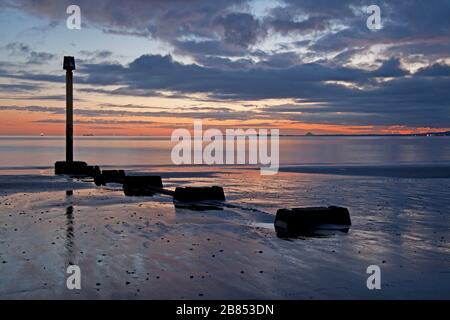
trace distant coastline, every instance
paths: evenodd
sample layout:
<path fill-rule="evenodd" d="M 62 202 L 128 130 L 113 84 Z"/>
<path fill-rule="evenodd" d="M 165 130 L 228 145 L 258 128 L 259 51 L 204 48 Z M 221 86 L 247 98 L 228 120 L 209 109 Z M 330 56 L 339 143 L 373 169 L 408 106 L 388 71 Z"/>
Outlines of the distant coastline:
<path fill-rule="evenodd" d="M 309 132 L 305 134 L 280 134 L 279 137 L 435 137 L 450 136 L 450 130 L 445 132 L 428 132 L 422 133 L 400 134 L 360 134 L 316 134 Z M 170 135 L 141 135 L 137 136 L 131 135 L 95 135 L 91 133 L 89 134 L 84 134 L 74 135 L 74 137 L 94 137 L 98 138 L 107 137 L 166 137 L 170 138 Z M 46 137 L 44 138 L 53 137 L 66 137 L 63 135 L 46 135 L 41 133 L 36 135 L 0 135 L 0 137 Z M 271 136 L 270 133 L 266 136 Z"/>
<path fill-rule="evenodd" d="M 445 131 L 447 132 L 429 132 L 423 133 L 401 134 L 314 134 L 309 132 L 305 134 L 280 134 L 280 136 L 287 137 L 401 137 L 405 137 L 412 136 L 410 137 L 419 136 L 450 136 L 450 131 Z"/>

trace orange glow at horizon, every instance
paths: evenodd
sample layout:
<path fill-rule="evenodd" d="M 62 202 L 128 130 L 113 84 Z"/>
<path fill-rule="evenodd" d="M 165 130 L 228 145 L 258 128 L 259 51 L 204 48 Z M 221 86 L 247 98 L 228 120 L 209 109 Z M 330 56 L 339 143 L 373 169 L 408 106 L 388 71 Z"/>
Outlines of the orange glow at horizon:
<path fill-rule="evenodd" d="M 297 134 L 302 135 L 310 132 L 314 134 L 407 134 L 448 131 L 450 128 L 411 128 L 399 125 L 395 126 L 348 126 L 335 124 L 301 123 L 283 120 L 273 121 L 269 126 L 265 120 L 226 120 L 222 121 L 212 120 L 203 120 L 203 129 L 216 128 L 223 130 L 227 128 L 257 128 L 280 129 L 280 134 Z M 106 135 L 143 136 L 170 136 L 173 130 L 177 128 L 185 128 L 191 132 L 193 128 L 194 119 L 186 118 L 147 118 L 129 117 L 123 118 L 111 117 L 96 119 L 105 121 L 105 123 L 90 123 L 94 119 L 90 118 L 75 117 L 75 135 L 83 135 L 92 134 L 98 136 Z M 42 134 L 51 136 L 65 135 L 64 116 L 37 112 L 33 112 L 9 110 L 2 110 L 0 121 L 0 135 L 38 135 Z M 38 122 L 43 120 L 58 121 L 55 123 L 48 123 Z"/>

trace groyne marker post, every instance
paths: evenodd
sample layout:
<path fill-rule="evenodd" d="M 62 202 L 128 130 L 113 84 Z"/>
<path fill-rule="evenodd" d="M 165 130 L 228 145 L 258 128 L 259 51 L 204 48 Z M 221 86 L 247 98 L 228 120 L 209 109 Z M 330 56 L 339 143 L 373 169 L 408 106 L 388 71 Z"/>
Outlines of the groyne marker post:
<path fill-rule="evenodd" d="M 75 61 L 74 57 L 70 56 L 65 56 L 63 63 L 63 69 L 66 70 L 66 163 L 69 164 L 73 163 L 73 70 L 75 70 Z"/>

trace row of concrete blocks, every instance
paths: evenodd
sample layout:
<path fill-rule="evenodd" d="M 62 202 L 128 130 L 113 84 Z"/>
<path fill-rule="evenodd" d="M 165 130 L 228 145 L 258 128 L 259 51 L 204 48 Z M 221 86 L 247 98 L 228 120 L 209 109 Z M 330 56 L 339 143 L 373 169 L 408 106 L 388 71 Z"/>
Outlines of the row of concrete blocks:
<path fill-rule="evenodd" d="M 161 176 L 148 175 L 142 176 L 127 176 L 124 170 L 102 170 L 97 166 L 90 166 L 83 162 L 76 161 L 70 164 L 63 162 L 55 162 L 55 174 L 63 174 L 67 175 L 93 177 L 94 181 L 97 186 L 105 185 L 109 183 L 118 183 L 123 185 L 123 189 L 126 196 L 151 196 L 157 193 L 162 193 L 172 195 L 174 200 L 182 202 L 195 202 L 209 200 L 224 201 L 225 197 L 224 192 L 222 187 L 215 186 L 209 187 L 177 187 L 175 192 L 164 189 Z"/>
<path fill-rule="evenodd" d="M 117 183 L 122 184 L 125 195 L 130 196 L 151 196 L 157 193 L 164 193 L 173 196 L 174 202 L 179 202 L 190 203 L 208 200 L 221 201 L 225 201 L 225 197 L 223 188 L 218 186 L 206 187 L 177 187 L 174 192 L 163 188 L 162 180 L 160 176 L 127 176 L 123 170 L 102 170 L 97 166 L 89 166 L 84 162 L 75 162 L 70 165 L 64 162 L 57 162 L 55 165 L 55 174 L 65 174 L 77 176 L 86 176 L 93 177 L 96 185 L 105 185 L 108 183 Z M 328 207 L 315 207 L 284 209 L 279 209 L 276 214 L 274 225 L 278 236 L 283 237 L 288 237 L 300 235 L 310 235 L 315 233 L 317 229 L 326 229 L 329 225 L 341 231 L 347 232 L 351 224 L 350 214 L 347 208 L 333 206 Z"/>
<path fill-rule="evenodd" d="M 103 170 L 101 174 L 94 176 L 94 181 L 97 186 L 104 185 L 108 183 L 118 183 L 122 184 L 125 195 L 130 196 L 150 196 L 156 193 L 163 193 L 173 195 L 174 199 L 175 200 L 183 202 L 195 202 L 209 200 L 224 201 L 225 197 L 224 192 L 222 187 L 215 186 L 209 187 L 177 187 L 174 192 L 164 189 L 161 177 L 149 175 L 141 176 L 127 176 L 123 170 Z"/>

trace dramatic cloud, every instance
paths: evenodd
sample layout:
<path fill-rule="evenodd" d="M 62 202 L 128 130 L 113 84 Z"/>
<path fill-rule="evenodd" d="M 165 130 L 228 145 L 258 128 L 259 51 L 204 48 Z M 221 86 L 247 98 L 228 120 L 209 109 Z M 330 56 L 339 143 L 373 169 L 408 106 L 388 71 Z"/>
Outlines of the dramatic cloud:
<path fill-rule="evenodd" d="M 348 67 L 333 67 L 317 63 L 300 64 L 296 65 L 288 64 L 288 68 L 271 68 L 271 63 L 264 61 L 247 69 L 224 70 L 219 68 L 208 68 L 193 64 L 182 64 L 173 60 L 171 56 L 151 55 L 143 55 L 126 66 L 119 64 L 85 64 L 79 67 L 81 83 L 99 85 L 125 85 L 129 89 L 149 89 L 152 96 L 153 90 L 160 90 L 175 91 L 183 93 L 209 93 L 243 99 L 274 98 L 303 98 L 303 86 L 310 86 L 319 85 L 327 81 L 342 81 L 355 82 L 361 84 L 369 83 L 372 78 L 379 77 L 397 77 L 409 74 L 401 68 L 397 60 L 387 60 L 378 70 L 370 71 Z M 32 78 L 41 78 L 37 74 L 30 77 Z M 30 78 L 29 74 L 25 78 Z"/>
<path fill-rule="evenodd" d="M 314 0 L 285 0 L 269 10 L 263 16 L 257 17 L 252 14 L 251 6 L 261 6 L 265 4 L 246 0 L 219 0 L 211 1 L 189 0 L 185 1 L 139 0 L 126 1 L 108 0 L 91 1 L 87 0 L 80 0 L 76 2 L 82 9 L 83 18 L 87 24 L 110 33 L 156 38 L 173 45 L 177 51 L 197 56 L 201 53 L 216 55 L 244 55 L 252 53 L 252 46 L 265 39 L 269 31 L 283 35 L 304 36 L 312 37 L 309 49 L 314 50 L 340 52 L 354 46 L 367 46 L 390 43 L 411 46 L 420 49 L 422 42 L 449 35 L 450 23 L 448 16 L 450 9 L 450 2 L 446 0 L 436 0 L 431 3 L 424 0 L 401 0 L 395 1 L 381 0 L 376 3 L 382 10 L 383 32 L 372 32 L 366 28 L 367 8 L 374 1 L 362 0 L 344 0 L 336 1 Z M 53 21 L 64 21 L 66 7 L 73 3 L 68 0 L 55 1 L 51 0 L 34 1 L 30 0 L 7 0 L 0 6 L 20 9 L 30 14 L 47 18 Z"/>

